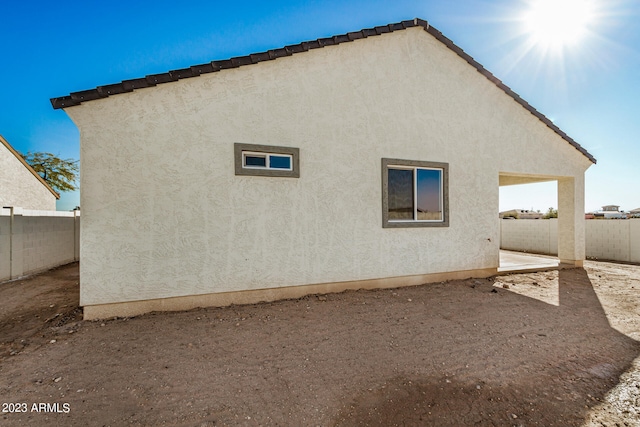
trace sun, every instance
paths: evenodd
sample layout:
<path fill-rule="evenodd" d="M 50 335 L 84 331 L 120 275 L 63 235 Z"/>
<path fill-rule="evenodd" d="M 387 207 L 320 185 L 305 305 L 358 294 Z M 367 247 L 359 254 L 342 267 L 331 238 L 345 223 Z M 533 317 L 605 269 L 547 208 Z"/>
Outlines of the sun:
<path fill-rule="evenodd" d="M 528 34 L 531 43 L 545 50 L 561 50 L 578 44 L 585 38 L 589 30 L 590 25 L 594 23 L 596 14 L 594 0 L 528 0 L 528 8 L 522 17 L 525 27 L 524 31 Z"/>

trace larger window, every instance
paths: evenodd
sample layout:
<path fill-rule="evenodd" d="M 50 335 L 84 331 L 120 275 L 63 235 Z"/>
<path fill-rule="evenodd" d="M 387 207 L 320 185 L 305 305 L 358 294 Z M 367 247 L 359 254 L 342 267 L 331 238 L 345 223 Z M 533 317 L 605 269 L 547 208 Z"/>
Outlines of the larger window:
<path fill-rule="evenodd" d="M 448 211 L 448 163 L 443 163 L 392 159 L 382 159 L 383 227 L 414 227 L 449 226 Z"/>

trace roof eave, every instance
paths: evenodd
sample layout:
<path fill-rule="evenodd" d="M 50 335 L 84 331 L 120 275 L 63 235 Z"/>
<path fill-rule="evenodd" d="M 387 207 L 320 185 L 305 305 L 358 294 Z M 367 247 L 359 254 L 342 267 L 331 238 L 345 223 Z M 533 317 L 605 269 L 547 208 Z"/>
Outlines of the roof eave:
<path fill-rule="evenodd" d="M 84 91 L 74 92 L 67 96 L 51 98 L 51 103 L 54 109 L 63 109 L 79 105 L 84 102 L 105 98 L 110 96 L 171 82 L 186 78 L 198 77 L 200 75 L 276 59 L 315 49 L 388 33 L 414 27 L 421 27 L 427 32 L 455 53 L 547 126 L 581 153 L 595 165 L 598 161 L 585 149 L 542 114 L 496 77 L 468 54 L 426 21 L 418 18 L 413 19 L 330 37 L 318 39 L 267 51 L 223 60 L 217 60 L 204 64 L 192 66 L 188 68 L 151 75 L 142 78 L 129 80 Z"/>

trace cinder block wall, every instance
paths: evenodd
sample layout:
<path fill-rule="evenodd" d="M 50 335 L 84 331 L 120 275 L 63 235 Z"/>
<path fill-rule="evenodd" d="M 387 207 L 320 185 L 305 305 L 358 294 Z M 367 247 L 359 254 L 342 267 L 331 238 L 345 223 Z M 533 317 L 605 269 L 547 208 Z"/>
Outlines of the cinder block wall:
<path fill-rule="evenodd" d="M 24 210 L 20 208 L 2 208 L 0 212 L 0 281 L 12 279 L 36 272 L 45 270 L 74 261 L 79 260 L 79 212 L 67 212 Z"/>
<path fill-rule="evenodd" d="M 0 209 L 0 281 L 1 281 L 10 277 L 11 267 L 10 263 L 11 259 L 10 253 L 11 249 L 11 218 L 7 215 L 3 215 L 3 211 L 10 211 L 7 209 Z"/>
<path fill-rule="evenodd" d="M 640 218 L 629 220 L 630 234 L 630 261 L 640 263 Z"/>
<path fill-rule="evenodd" d="M 585 225 L 586 257 L 594 259 L 611 260 L 640 263 L 640 219 L 635 218 L 627 220 L 587 220 Z M 536 253 L 557 255 L 557 220 L 501 220 L 501 249 Z"/>
<path fill-rule="evenodd" d="M 630 262 L 640 262 L 640 219 L 624 220 L 587 221 L 587 256 L 598 259 L 603 259 L 616 260 Z"/>
<path fill-rule="evenodd" d="M 558 251 L 558 223 L 557 219 L 552 219 L 548 220 L 501 220 L 501 249 L 505 249 L 519 251 L 536 253 L 557 255 Z"/>
<path fill-rule="evenodd" d="M 29 272 L 51 268 L 66 263 L 73 262 L 75 258 L 75 245 L 74 238 L 75 230 L 74 217 L 23 216 L 23 264 L 24 272 Z"/>

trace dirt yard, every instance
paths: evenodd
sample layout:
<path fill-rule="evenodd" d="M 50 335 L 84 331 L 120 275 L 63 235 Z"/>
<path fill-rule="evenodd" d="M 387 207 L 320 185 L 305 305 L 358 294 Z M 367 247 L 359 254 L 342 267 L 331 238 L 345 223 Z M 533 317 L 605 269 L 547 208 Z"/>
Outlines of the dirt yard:
<path fill-rule="evenodd" d="M 78 267 L 76 263 L 24 280 L 0 284 L 0 365 L 1 425 L 16 426 L 396 426 L 640 426 L 640 266 L 587 261 L 585 270 L 580 269 L 500 276 L 489 279 L 456 281 L 392 290 L 350 292 L 253 305 L 203 309 L 83 323 L 78 305 Z"/>

